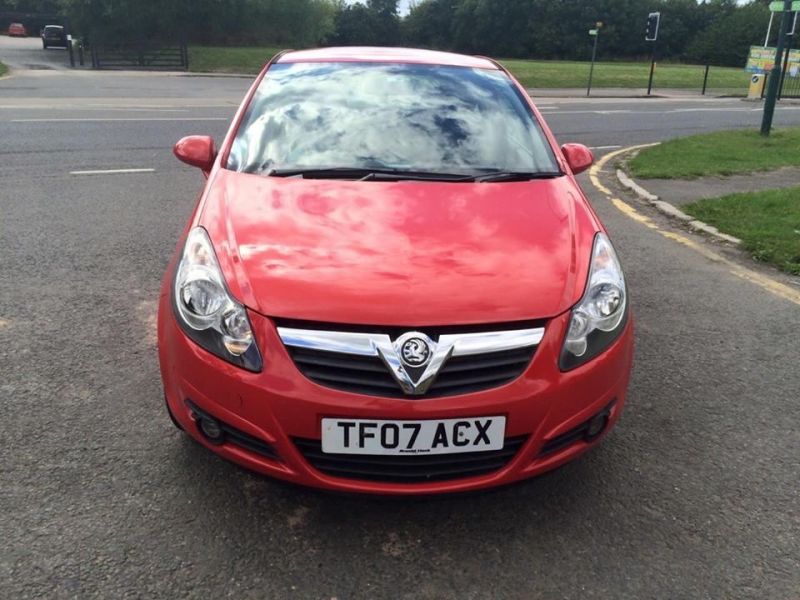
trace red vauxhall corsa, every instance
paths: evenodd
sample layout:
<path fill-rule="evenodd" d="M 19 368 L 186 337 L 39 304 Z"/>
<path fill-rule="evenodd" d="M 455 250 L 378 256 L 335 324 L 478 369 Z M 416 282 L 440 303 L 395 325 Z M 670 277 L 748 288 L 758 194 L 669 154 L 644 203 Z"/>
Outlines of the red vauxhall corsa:
<path fill-rule="evenodd" d="M 254 471 L 301 484 L 336 490 L 388 494 L 421 494 L 472 490 L 505 484 L 551 470 L 590 449 L 616 422 L 624 403 L 632 362 L 632 320 L 624 276 L 612 244 L 573 176 L 592 164 L 592 152 L 577 143 L 559 146 L 521 86 L 500 65 L 488 59 L 437 52 L 391 48 L 336 48 L 282 53 L 266 66 L 245 98 L 218 153 L 210 137 L 184 137 L 174 149 L 180 159 L 203 170 L 208 180 L 165 274 L 160 300 L 158 328 L 160 362 L 168 409 L 175 423 L 207 448 Z"/>

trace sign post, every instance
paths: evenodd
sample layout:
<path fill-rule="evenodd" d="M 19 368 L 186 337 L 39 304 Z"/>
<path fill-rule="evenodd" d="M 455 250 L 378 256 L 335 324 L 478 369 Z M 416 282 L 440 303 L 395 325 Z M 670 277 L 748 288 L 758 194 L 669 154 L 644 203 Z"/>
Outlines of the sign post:
<path fill-rule="evenodd" d="M 770 134 L 781 77 L 783 58 L 783 54 L 787 33 L 789 28 L 790 20 L 789 16 L 793 4 L 792 0 L 784 0 L 783 5 L 783 10 L 780 21 L 779 32 L 774 62 L 769 76 L 767 92 L 764 107 L 761 128 L 761 135 L 766 137 Z"/>
<path fill-rule="evenodd" d="M 660 23 L 660 12 L 652 12 L 648 14 L 645 41 L 652 42 L 652 50 L 650 71 L 648 84 L 647 95 L 650 96 L 653 82 L 656 57 L 656 48 Z"/>
<path fill-rule="evenodd" d="M 600 30 L 603 25 L 602 21 L 596 23 L 596 28 L 589 30 L 589 35 L 594 37 L 593 47 L 589 77 L 587 87 L 587 98 L 590 94 L 592 85 L 593 73 L 594 68 L 595 64 L 598 41 L 599 35 Z"/>

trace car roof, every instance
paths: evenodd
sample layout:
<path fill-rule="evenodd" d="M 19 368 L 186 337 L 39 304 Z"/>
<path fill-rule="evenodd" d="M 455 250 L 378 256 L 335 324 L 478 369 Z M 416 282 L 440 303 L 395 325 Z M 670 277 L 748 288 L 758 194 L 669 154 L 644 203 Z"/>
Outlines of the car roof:
<path fill-rule="evenodd" d="M 454 53 L 419 49 L 392 47 L 333 47 L 307 50 L 289 51 L 283 54 L 277 59 L 278 63 L 325 62 L 382 62 L 424 64 L 444 66 L 454 66 L 498 70 L 498 65 L 488 58 L 464 55 Z"/>

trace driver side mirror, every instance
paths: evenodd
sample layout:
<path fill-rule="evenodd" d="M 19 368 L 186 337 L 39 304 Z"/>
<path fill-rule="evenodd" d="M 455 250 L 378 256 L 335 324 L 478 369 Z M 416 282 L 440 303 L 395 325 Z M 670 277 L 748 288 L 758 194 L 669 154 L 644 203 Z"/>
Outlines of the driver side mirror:
<path fill-rule="evenodd" d="M 212 168 L 216 155 L 216 150 L 214 140 L 209 136 L 204 136 L 195 135 L 185 137 L 178 141 L 173 148 L 173 152 L 176 157 L 183 162 L 189 165 L 200 168 L 203 172 L 208 173 Z"/>
<path fill-rule="evenodd" d="M 589 148 L 582 144 L 572 143 L 562 145 L 561 149 L 574 175 L 582 172 L 589 168 L 593 164 L 594 160 L 593 154 Z"/>

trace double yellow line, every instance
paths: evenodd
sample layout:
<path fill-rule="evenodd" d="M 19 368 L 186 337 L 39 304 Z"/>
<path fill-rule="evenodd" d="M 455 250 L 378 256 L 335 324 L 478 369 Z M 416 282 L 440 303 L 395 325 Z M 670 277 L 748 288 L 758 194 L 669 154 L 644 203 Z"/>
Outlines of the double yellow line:
<path fill-rule="evenodd" d="M 666 238 L 692 249 L 708 259 L 721 265 L 728 269 L 731 274 L 757 285 L 773 294 L 796 304 L 800 305 L 800 291 L 764 275 L 744 267 L 679 233 L 661 228 L 647 216 L 637 211 L 633 206 L 614 196 L 613 192 L 600 181 L 599 174 L 607 163 L 617 156 L 654 145 L 647 144 L 627 147 L 604 155 L 589 171 L 589 177 L 592 184 L 597 190 L 608 197 L 613 205 L 624 214 Z"/>

